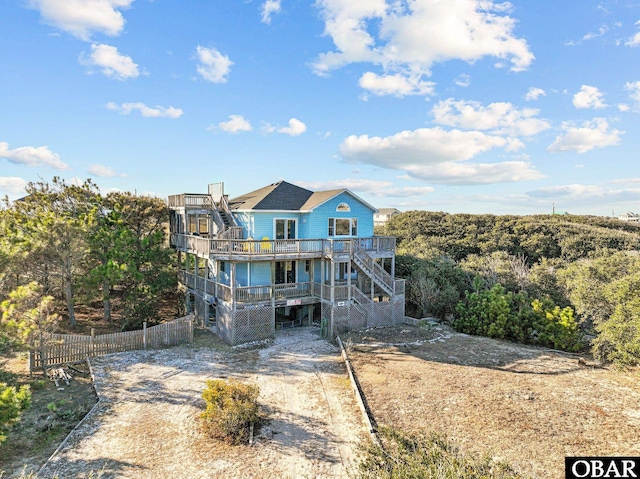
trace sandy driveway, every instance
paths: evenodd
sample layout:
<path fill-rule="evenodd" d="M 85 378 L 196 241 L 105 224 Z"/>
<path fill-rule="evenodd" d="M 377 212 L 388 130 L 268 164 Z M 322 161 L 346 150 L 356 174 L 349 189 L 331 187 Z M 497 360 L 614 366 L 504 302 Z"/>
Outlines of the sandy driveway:
<path fill-rule="evenodd" d="M 72 435 L 66 445 L 41 471 L 39 477 L 87 477 L 88 470 L 103 471 L 102 478 L 215 478 L 219 477 L 302 478 L 344 478 L 353 466 L 357 443 L 366 433 L 337 348 L 318 336 L 318 329 L 299 328 L 278 333 L 276 341 L 265 346 L 246 350 L 223 347 L 178 347 L 164 350 L 123 353 L 96 358 L 92 361 L 96 388 L 101 400 L 94 410 Z M 261 390 L 259 401 L 272 420 L 252 446 L 225 446 L 204 438 L 198 430 L 196 418 L 205 405 L 201 397 L 205 379 L 232 377 L 257 384 Z"/>

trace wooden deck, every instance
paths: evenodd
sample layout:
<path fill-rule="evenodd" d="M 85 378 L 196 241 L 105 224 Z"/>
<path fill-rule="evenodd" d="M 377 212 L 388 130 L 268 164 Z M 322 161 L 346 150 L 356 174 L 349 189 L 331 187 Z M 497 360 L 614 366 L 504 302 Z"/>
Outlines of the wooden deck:
<path fill-rule="evenodd" d="M 210 238 L 181 234 L 171 234 L 171 245 L 180 251 L 195 254 L 200 257 L 228 261 L 253 261 L 310 259 L 323 257 L 338 260 L 343 259 L 348 260 L 352 254 L 355 246 L 365 250 L 371 257 L 385 258 L 394 257 L 396 237 L 380 237 L 341 239 L 336 240 L 330 239 L 265 240 L 234 240 Z"/>
<path fill-rule="evenodd" d="M 358 293 L 354 285 L 342 284 L 333 286 L 316 282 L 304 282 L 281 284 L 235 287 L 235 288 L 183 271 L 181 275 L 181 282 L 190 289 L 203 294 L 207 297 L 226 302 L 240 304 L 250 304 L 269 303 L 273 300 L 279 303 L 294 300 L 300 300 L 300 304 L 309 304 L 318 302 L 322 299 L 336 301 L 346 301 L 352 299 Z M 395 281 L 394 287 L 396 295 L 405 293 L 405 280 L 400 279 Z"/>

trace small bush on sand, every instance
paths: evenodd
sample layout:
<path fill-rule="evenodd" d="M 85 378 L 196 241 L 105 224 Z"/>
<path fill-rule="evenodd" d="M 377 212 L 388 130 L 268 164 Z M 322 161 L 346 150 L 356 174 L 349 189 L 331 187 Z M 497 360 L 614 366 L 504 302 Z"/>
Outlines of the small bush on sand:
<path fill-rule="evenodd" d="M 239 444 L 248 442 L 252 428 L 258 426 L 260 421 L 258 402 L 259 388 L 254 385 L 247 385 L 234 380 L 207 380 L 202 396 L 206 403 L 206 410 L 201 414 L 202 424 L 205 433 L 214 438 L 223 440 L 233 444 Z"/>
<path fill-rule="evenodd" d="M 389 428 L 381 428 L 379 434 L 382 446 L 371 443 L 365 448 L 363 457 L 359 465 L 358 479 L 411 479 L 415 478 L 428 479 L 523 479 L 506 464 L 494 462 L 489 458 L 479 459 L 461 454 L 459 450 L 446 439 L 435 434 L 427 435 L 406 435 L 396 430 Z"/>

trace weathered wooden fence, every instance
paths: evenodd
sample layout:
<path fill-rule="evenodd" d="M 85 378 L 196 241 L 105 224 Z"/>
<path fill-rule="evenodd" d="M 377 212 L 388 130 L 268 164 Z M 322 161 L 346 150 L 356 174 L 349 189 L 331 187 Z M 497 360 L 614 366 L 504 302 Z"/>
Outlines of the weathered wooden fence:
<path fill-rule="evenodd" d="M 85 360 L 87 356 L 96 356 L 119 352 L 144 349 L 151 349 L 180 344 L 193 341 L 193 317 L 189 315 L 169 322 L 147 328 L 145 322 L 142 330 L 131 331 L 99 335 L 86 335 L 54 334 L 50 336 L 47 347 L 43 355 L 38 351 L 30 352 L 29 357 L 29 367 L 30 371 L 41 369 L 44 363 L 48 366 Z"/>

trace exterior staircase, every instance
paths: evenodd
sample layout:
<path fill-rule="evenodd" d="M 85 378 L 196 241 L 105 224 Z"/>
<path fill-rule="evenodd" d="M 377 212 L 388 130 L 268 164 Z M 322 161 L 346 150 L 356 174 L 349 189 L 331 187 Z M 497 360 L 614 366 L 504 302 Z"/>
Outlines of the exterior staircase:
<path fill-rule="evenodd" d="M 395 279 L 363 249 L 357 242 L 353 242 L 353 251 L 352 260 L 356 267 L 371 279 L 373 283 L 377 286 L 390 297 L 393 297 L 395 293 Z"/>

